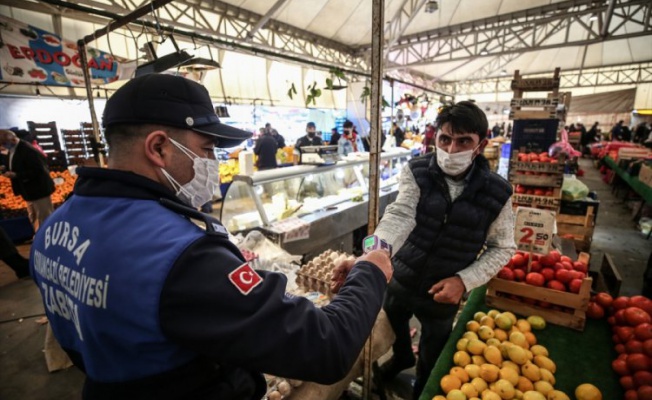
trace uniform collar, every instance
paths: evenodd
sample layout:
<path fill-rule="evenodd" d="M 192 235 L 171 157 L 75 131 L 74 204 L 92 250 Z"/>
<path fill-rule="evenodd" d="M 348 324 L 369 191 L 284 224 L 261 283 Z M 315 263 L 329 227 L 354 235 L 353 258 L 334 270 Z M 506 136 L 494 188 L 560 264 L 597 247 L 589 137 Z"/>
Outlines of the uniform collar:
<path fill-rule="evenodd" d="M 76 170 L 78 177 L 74 190 L 74 194 L 82 196 L 99 197 L 115 197 L 154 200 L 159 200 L 162 198 L 168 199 L 177 203 L 184 204 L 181 200 L 177 198 L 173 192 L 163 185 L 141 175 L 131 172 L 113 169 L 80 167 Z"/>

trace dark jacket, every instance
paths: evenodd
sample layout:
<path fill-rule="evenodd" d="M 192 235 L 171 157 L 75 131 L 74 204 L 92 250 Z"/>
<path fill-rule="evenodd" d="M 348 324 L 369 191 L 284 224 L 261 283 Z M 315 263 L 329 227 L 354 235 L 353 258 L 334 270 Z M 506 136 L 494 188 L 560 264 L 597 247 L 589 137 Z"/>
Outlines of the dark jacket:
<path fill-rule="evenodd" d="M 318 135 L 311 139 L 306 135 L 304 135 L 304 136 L 298 139 L 295 145 L 295 148 L 299 150 L 301 147 L 308 146 L 322 146 L 324 145 L 323 141 Z"/>
<path fill-rule="evenodd" d="M 266 388 L 262 373 L 327 384 L 334 383 L 346 375 L 360 352 L 380 309 L 386 284 L 382 271 L 363 261 L 353 268 L 338 296 L 327 306 L 318 309 L 307 299 L 286 294 L 286 276 L 276 273 L 257 271 L 262 280 L 246 294 L 234 283 L 238 275 L 243 283 L 247 277 L 235 272 L 246 264 L 240 252 L 228 239 L 219 221 L 184 205 L 165 187 L 142 176 L 116 170 L 79 168 L 73 197 L 51 215 L 37 234 L 32 251 L 42 253 L 30 262 L 39 289 L 44 285 L 62 293 L 68 309 L 79 310 L 84 319 L 70 320 L 59 314 L 46 302 L 46 309 L 55 335 L 75 364 L 84 371 L 93 363 L 94 376 L 87 376 L 83 399 L 261 399 Z M 105 283 L 103 305 L 80 310 L 88 305 L 78 301 L 76 278 L 70 285 L 66 274 L 64 281 L 48 279 L 47 273 L 53 266 L 43 258 L 53 256 L 59 267 L 82 271 L 87 280 L 110 267 L 110 277 L 96 276 Z M 142 369 L 127 365 L 98 363 L 97 359 L 122 360 L 130 354 L 139 354 L 128 362 L 145 365 Z M 156 367 L 155 361 L 160 362 L 159 373 L 134 379 L 125 378 Z M 74 248 L 86 240 L 90 243 L 83 257 Z M 76 324 L 86 339 L 83 343 L 69 338 L 78 335 Z M 67 230 L 60 226 L 74 219 L 77 225 Z M 191 219 L 201 220 L 208 230 L 202 231 Z M 179 356 L 160 361 L 177 348 Z M 161 285 L 143 284 L 153 279 Z M 137 312 L 140 318 L 133 318 L 131 307 Z M 122 348 L 125 344 L 135 342 L 139 345 Z M 152 344 L 151 337 L 164 339 Z M 142 263 L 150 254 L 151 262 Z M 98 258 L 110 252 L 114 256 Z M 187 363 L 188 354 L 194 355 Z"/>
<path fill-rule="evenodd" d="M 436 163 L 436 153 L 430 153 L 424 156 L 412 159 L 409 163 L 411 170 L 420 189 L 420 198 L 417 207 L 416 226 L 393 259 L 394 279 L 404 286 L 414 290 L 420 295 L 427 295 L 427 291 L 438 281 L 453 276 L 476 260 L 485 243 L 488 229 L 497 217 L 512 193 L 511 185 L 500 176 L 490 171 L 487 160 L 481 155 L 477 156 L 471 171 L 467 176 L 467 184 L 461 195 L 452 203 L 444 174 Z"/>
<path fill-rule="evenodd" d="M 337 132 L 332 134 L 330 139 L 329 141 L 329 145 L 338 145 L 338 142 L 341 136 L 341 134 Z"/>
<path fill-rule="evenodd" d="M 7 157 L 7 170 L 16 173 L 16 177 L 11 179 L 12 189 L 15 195 L 20 196 L 27 201 L 34 201 L 49 196 L 54 192 L 55 188 L 54 182 L 50 176 L 46 158 L 30 144 L 24 140 L 20 140 L 16 146 L 10 168 L 9 163 L 9 157 Z"/>
<path fill-rule="evenodd" d="M 256 144 L 254 148 L 254 154 L 258 155 L 257 166 L 259 170 L 272 169 L 277 167 L 276 154 L 278 148 L 276 140 L 269 134 L 264 134 L 256 140 Z"/>

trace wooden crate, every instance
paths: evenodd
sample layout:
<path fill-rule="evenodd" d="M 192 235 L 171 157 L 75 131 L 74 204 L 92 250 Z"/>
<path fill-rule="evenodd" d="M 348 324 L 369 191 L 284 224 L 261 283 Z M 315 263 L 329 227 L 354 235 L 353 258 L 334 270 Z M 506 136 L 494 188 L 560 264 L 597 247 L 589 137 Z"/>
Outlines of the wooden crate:
<path fill-rule="evenodd" d="M 29 132 L 36 140 L 39 145 L 47 156 L 47 160 L 50 170 L 55 171 L 62 171 L 66 169 L 67 165 L 67 161 L 60 142 L 56 122 L 38 123 L 31 121 L 27 122 Z"/>
<path fill-rule="evenodd" d="M 565 159 L 562 154 L 556 163 L 527 162 L 518 160 L 518 156 L 519 152 L 524 152 L 523 149 L 513 151 L 510 161 L 509 174 L 509 181 L 513 184 L 518 184 L 530 186 L 549 187 L 561 187 L 563 182 L 563 178 Z M 526 173 L 530 173 L 528 176 Z"/>
<path fill-rule="evenodd" d="M 525 194 L 520 194 L 514 193 L 512 197 L 512 203 L 514 207 L 519 206 L 524 206 L 536 208 L 540 208 L 549 209 L 557 211 L 559 210 L 561 203 L 561 188 L 555 188 L 553 196 L 540 196 Z"/>
<path fill-rule="evenodd" d="M 537 175 L 527 175 L 522 173 L 518 173 L 521 171 L 514 171 L 510 170 L 509 175 L 509 181 L 513 184 L 517 184 L 529 186 L 548 187 L 560 188 L 563 183 L 563 174 Z"/>
<path fill-rule="evenodd" d="M 537 315 L 543 317 L 547 322 L 583 331 L 586 320 L 586 312 L 590 298 L 593 280 L 589 277 L 583 280 L 582 285 L 578 294 L 554 290 L 542 287 L 538 287 L 519 282 L 510 281 L 497 278 L 491 279 L 487 285 L 486 304 L 491 307 L 506 311 L 510 311 L 524 316 Z M 505 297 L 511 295 L 549 303 L 561 307 L 571 309 L 571 312 L 550 309 Z M 580 253 L 577 259 L 589 265 L 590 257 L 589 253 Z"/>
<path fill-rule="evenodd" d="M 558 236 L 564 236 L 571 235 L 575 244 L 577 250 L 585 252 L 589 251 L 591 246 L 595 223 L 595 214 L 593 206 L 588 206 L 585 215 L 579 215 L 557 214 L 557 232 Z"/>
<path fill-rule="evenodd" d="M 601 265 L 599 271 L 595 272 L 591 271 L 591 275 L 594 275 L 595 280 L 594 287 L 595 291 L 600 292 L 607 292 L 615 298 L 619 296 L 622 283 L 622 277 L 610 254 L 604 253 Z"/>

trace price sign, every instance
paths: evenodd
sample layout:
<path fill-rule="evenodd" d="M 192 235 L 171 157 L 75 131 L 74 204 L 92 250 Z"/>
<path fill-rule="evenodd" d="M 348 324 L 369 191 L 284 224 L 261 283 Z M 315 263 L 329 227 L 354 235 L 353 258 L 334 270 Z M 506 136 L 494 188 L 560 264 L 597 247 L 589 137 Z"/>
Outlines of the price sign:
<path fill-rule="evenodd" d="M 524 207 L 518 207 L 516 211 L 515 239 L 518 249 L 524 251 L 530 251 L 535 253 L 544 254 L 548 253 L 552 241 L 552 237 L 555 229 L 555 212 L 551 211 Z"/>

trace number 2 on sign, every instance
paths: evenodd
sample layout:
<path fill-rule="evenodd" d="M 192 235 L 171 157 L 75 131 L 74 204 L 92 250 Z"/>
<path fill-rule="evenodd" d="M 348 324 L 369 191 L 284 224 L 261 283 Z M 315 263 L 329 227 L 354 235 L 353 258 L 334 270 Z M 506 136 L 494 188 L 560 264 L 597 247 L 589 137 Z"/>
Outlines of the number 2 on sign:
<path fill-rule="evenodd" d="M 529 244 L 533 242 L 529 239 L 534 235 L 534 230 L 531 228 L 525 227 L 521 229 L 521 232 L 525 235 L 521 237 L 520 242 Z"/>

